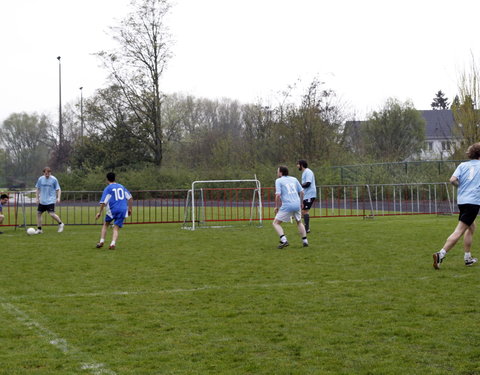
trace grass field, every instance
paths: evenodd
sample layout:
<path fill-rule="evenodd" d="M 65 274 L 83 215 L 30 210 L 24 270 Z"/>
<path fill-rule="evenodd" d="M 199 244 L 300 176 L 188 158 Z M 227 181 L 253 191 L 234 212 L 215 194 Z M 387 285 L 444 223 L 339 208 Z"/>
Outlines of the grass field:
<path fill-rule="evenodd" d="M 309 248 L 302 248 L 293 224 L 284 225 L 291 246 L 283 250 L 276 249 L 278 239 L 269 221 L 261 228 L 181 230 L 179 224 L 145 225 L 127 225 L 122 231 L 115 251 L 95 248 L 100 226 L 67 226 L 64 233 L 58 234 L 55 227 L 46 227 L 43 235 L 27 236 L 23 231 L 5 227 L 1 236 L 0 309 L 0 374 L 111 374 L 480 374 L 480 332 L 476 325 L 480 317 L 479 296 L 480 266 L 465 267 L 460 245 L 450 252 L 439 271 L 433 270 L 431 253 L 439 249 L 456 224 L 456 217 L 411 216 L 399 217 L 313 219 Z M 473 254 L 480 255 L 478 238 Z"/>

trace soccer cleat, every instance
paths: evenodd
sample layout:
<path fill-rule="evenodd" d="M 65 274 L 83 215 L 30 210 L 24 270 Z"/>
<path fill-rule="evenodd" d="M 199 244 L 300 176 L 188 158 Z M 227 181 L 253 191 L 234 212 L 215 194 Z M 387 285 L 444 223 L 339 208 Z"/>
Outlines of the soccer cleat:
<path fill-rule="evenodd" d="M 100 242 L 96 244 L 96 248 L 100 248 L 103 247 L 104 243 L 102 242 Z"/>
<path fill-rule="evenodd" d="M 303 247 L 308 247 L 309 246 L 308 242 L 303 242 Z"/>
<path fill-rule="evenodd" d="M 440 252 L 437 252 L 433 254 L 433 267 L 438 270 L 439 268 L 440 270 L 440 265 L 443 261 L 443 258 L 441 258 Z"/>
<path fill-rule="evenodd" d="M 306 233 L 310 233 L 310 228 L 308 228 L 307 230 L 306 228 Z"/>
<path fill-rule="evenodd" d="M 43 234 L 43 230 L 41 229 L 37 229 L 35 233 L 36 234 Z"/>
<path fill-rule="evenodd" d="M 286 242 L 280 242 L 279 246 L 278 244 L 278 249 L 282 249 L 288 246 L 289 246 L 289 245 L 288 241 L 284 241 Z"/>
<path fill-rule="evenodd" d="M 63 232 L 64 228 L 64 223 L 60 223 L 62 224 L 59 224 L 58 229 L 58 233 L 59 233 Z"/>
<path fill-rule="evenodd" d="M 470 266 L 478 262 L 478 260 L 479 259 L 470 257 L 469 259 L 465 259 L 465 264 L 466 266 Z"/>
<path fill-rule="evenodd" d="M 115 250 L 115 245 L 110 245 L 109 248 L 111 250 Z"/>

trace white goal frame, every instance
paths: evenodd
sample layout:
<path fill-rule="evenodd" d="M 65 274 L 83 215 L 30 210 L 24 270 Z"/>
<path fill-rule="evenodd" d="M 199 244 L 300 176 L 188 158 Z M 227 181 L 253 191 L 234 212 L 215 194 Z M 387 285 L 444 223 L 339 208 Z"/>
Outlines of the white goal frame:
<path fill-rule="evenodd" d="M 262 212 L 263 213 L 261 193 L 261 184 L 259 180 L 255 177 L 254 179 L 248 179 L 226 180 L 200 180 L 192 182 L 191 190 L 188 191 L 186 205 L 185 209 L 188 210 L 187 204 L 191 196 L 191 218 L 192 224 L 191 231 L 195 230 L 196 223 L 195 212 L 195 191 L 199 189 L 197 186 L 201 184 L 222 184 L 251 182 L 255 183 L 254 195 L 253 196 L 251 208 L 251 212 L 253 215 L 255 200 L 255 198 L 258 198 L 258 216 L 259 224 L 261 227 L 263 218 Z M 251 215 L 250 221 L 251 223 L 253 219 Z"/>

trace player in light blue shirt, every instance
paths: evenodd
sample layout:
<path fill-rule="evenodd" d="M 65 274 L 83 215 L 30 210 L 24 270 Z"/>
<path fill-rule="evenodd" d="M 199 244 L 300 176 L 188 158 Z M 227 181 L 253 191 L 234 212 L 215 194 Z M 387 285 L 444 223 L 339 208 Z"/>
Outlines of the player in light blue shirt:
<path fill-rule="evenodd" d="M 304 221 L 306 232 L 308 233 L 310 232 L 309 219 L 310 221 L 309 211 L 313 205 L 316 198 L 317 193 L 314 174 L 312 170 L 308 168 L 308 164 L 307 161 L 302 159 L 297 161 L 297 167 L 302 173 L 302 182 L 301 184 L 304 190 L 304 198 L 302 204 L 302 214 Z"/>
<path fill-rule="evenodd" d="M 55 204 L 60 203 L 61 193 L 61 189 L 57 178 L 52 175 L 51 168 L 45 167 L 43 170 L 43 175 L 38 178 L 36 185 L 36 201 L 38 205 L 37 214 L 37 227 L 36 234 L 40 234 L 43 233 L 42 224 L 42 214 L 46 211 L 58 224 L 58 233 L 62 232 L 64 228 L 64 225 L 59 216 L 55 212 Z"/>
<path fill-rule="evenodd" d="M 299 182 L 296 178 L 289 176 L 288 168 L 284 166 L 280 166 L 277 170 L 277 175 L 278 177 L 275 182 L 275 207 L 274 211 L 276 215 L 273 222 L 273 226 L 280 238 L 280 243 L 278 246 L 279 250 L 289 245 L 287 239 L 281 226 L 282 222 L 289 221 L 292 216 L 295 218 L 297 225 L 298 231 L 302 238 L 303 246 L 308 247 L 308 242 L 305 229 L 301 219 L 301 201 L 303 200 L 304 192 Z"/>
<path fill-rule="evenodd" d="M 1 194 L 0 199 L 0 225 L 3 224 L 3 223 L 5 216 L 3 213 L 3 205 L 7 204 L 9 198 L 7 194 Z M 0 234 L 2 234 L 4 233 L 0 231 Z"/>
<path fill-rule="evenodd" d="M 433 254 L 433 267 L 438 270 L 448 251 L 451 250 L 458 241 L 463 235 L 464 255 L 465 266 L 470 266 L 478 262 L 477 258 L 473 258 L 471 254 L 471 248 L 476 225 L 475 220 L 479 212 L 480 206 L 480 142 L 474 144 L 469 147 L 466 153 L 470 161 L 461 163 L 456 169 L 450 179 L 450 183 L 458 187 L 457 196 L 457 202 L 459 210 L 459 221 L 453 233 L 447 239 L 443 247 L 440 251 Z"/>
<path fill-rule="evenodd" d="M 130 192 L 122 185 L 115 181 L 116 177 L 114 172 L 109 172 L 106 176 L 108 184 L 104 190 L 100 202 L 100 209 L 96 216 L 96 220 L 100 217 L 104 208 L 106 208 L 106 215 L 102 227 L 100 240 L 95 247 L 99 248 L 103 247 L 108 227 L 113 222 L 113 231 L 112 240 L 108 249 L 114 250 L 116 246 L 116 242 L 119 234 L 119 230 L 123 225 L 125 218 L 131 215 L 132 212 L 133 198 Z"/>

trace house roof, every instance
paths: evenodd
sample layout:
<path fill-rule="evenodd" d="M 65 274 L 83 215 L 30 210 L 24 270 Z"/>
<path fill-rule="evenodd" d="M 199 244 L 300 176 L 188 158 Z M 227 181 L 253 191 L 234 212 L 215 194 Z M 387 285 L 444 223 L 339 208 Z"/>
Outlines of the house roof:
<path fill-rule="evenodd" d="M 426 129 L 425 134 L 426 140 L 445 139 L 451 139 L 453 136 L 453 132 L 455 121 L 451 110 L 420 110 L 421 115 L 422 115 L 426 122 Z"/>

